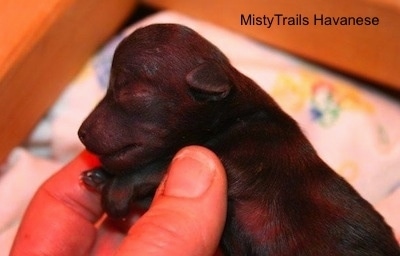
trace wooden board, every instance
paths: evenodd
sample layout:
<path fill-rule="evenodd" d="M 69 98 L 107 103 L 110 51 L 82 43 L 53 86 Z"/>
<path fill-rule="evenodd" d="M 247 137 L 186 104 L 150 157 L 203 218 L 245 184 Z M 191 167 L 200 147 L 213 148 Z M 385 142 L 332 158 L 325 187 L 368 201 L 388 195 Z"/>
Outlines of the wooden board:
<path fill-rule="evenodd" d="M 352 75 L 386 86 L 400 90 L 400 2 L 396 0 L 304 0 L 300 1 L 286 0 L 273 0 L 219 1 L 210 0 L 198 1 L 172 0 L 144 0 L 148 5 L 176 10 L 220 25 L 240 32 L 279 48 Z M 329 17 L 371 17 L 378 17 L 379 25 L 321 25 L 320 16 Z M 268 29 L 268 22 L 263 22 L 265 16 L 270 18 L 274 16 L 275 20 L 272 26 Z M 241 15 L 247 20 L 249 15 L 255 18 L 253 24 L 242 22 Z M 289 25 L 289 17 L 293 17 L 296 24 Z M 308 24 L 297 22 L 308 18 Z M 280 25 L 277 24 L 277 19 L 280 14 Z M 283 16 L 287 17 L 285 25 L 284 23 Z M 316 24 L 314 24 L 314 15 L 316 15 Z"/>

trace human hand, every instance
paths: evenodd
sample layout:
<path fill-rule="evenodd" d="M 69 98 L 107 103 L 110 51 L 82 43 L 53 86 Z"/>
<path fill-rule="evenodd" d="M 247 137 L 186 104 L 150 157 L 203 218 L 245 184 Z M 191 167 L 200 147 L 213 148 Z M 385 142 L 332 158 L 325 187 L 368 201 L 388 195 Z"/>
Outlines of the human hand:
<path fill-rule="evenodd" d="M 227 202 L 227 183 L 224 169 L 216 156 L 207 149 L 197 146 L 190 146 L 178 152 L 171 164 L 166 176 L 159 186 L 150 209 L 132 225 L 133 220 L 117 221 L 102 218 L 103 214 L 100 204 L 100 195 L 94 192 L 88 191 L 78 180 L 80 174 L 84 170 L 98 166 L 97 159 L 85 151 L 68 165 L 48 180 L 37 192 L 26 212 L 13 245 L 11 255 L 155 255 L 159 256 L 180 255 L 212 255 L 216 252 L 225 221 Z"/>

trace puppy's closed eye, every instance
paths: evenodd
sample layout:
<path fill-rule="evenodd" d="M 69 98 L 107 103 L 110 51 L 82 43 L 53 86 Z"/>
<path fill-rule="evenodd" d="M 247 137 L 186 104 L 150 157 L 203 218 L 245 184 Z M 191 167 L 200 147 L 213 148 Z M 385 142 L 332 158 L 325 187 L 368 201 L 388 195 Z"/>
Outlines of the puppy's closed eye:
<path fill-rule="evenodd" d="M 122 102 L 130 102 L 133 100 L 140 99 L 144 99 L 149 97 L 153 97 L 154 93 L 154 89 L 153 91 L 152 88 L 145 84 L 141 83 L 137 83 L 128 86 L 132 88 L 127 88 L 120 90 L 116 96 L 117 101 Z"/>

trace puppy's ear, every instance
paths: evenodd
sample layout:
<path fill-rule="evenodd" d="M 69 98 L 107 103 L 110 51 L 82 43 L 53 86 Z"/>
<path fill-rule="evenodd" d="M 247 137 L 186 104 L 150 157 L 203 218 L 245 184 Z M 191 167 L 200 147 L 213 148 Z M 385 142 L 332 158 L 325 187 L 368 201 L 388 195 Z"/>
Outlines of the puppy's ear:
<path fill-rule="evenodd" d="M 216 101 L 225 98 L 229 93 L 231 89 L 231 83 L 228 77 L 222 68 L 218 64 L 209 62 L 205 62 L 191 71 L 187 74 L 186 79 L 187 83 L 189 84 L 191 93 L 195 99 L 199 100 L 210 101 Z"/>

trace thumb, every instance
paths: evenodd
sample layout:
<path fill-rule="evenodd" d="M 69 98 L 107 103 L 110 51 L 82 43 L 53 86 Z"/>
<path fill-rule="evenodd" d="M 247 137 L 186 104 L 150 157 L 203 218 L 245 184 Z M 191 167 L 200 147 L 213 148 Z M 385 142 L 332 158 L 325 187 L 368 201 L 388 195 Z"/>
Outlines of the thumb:
<path fill-rule="evenodd" d="M 207 149 L 199 146 L 189 146 L 178 152 L 171 164 L 164 180 L 159 187 L 150 209 L 134 224 L 118 251 L 117 255 L 132 255 L 132 253 L 143 256 L 158 255 L 156 256 L 183 255 L 193 256 L 198 255 L 212 255 L 216 252 L 225 222 L 227 202 L 227 183 L 224 169 L 217 156 Z"/>

